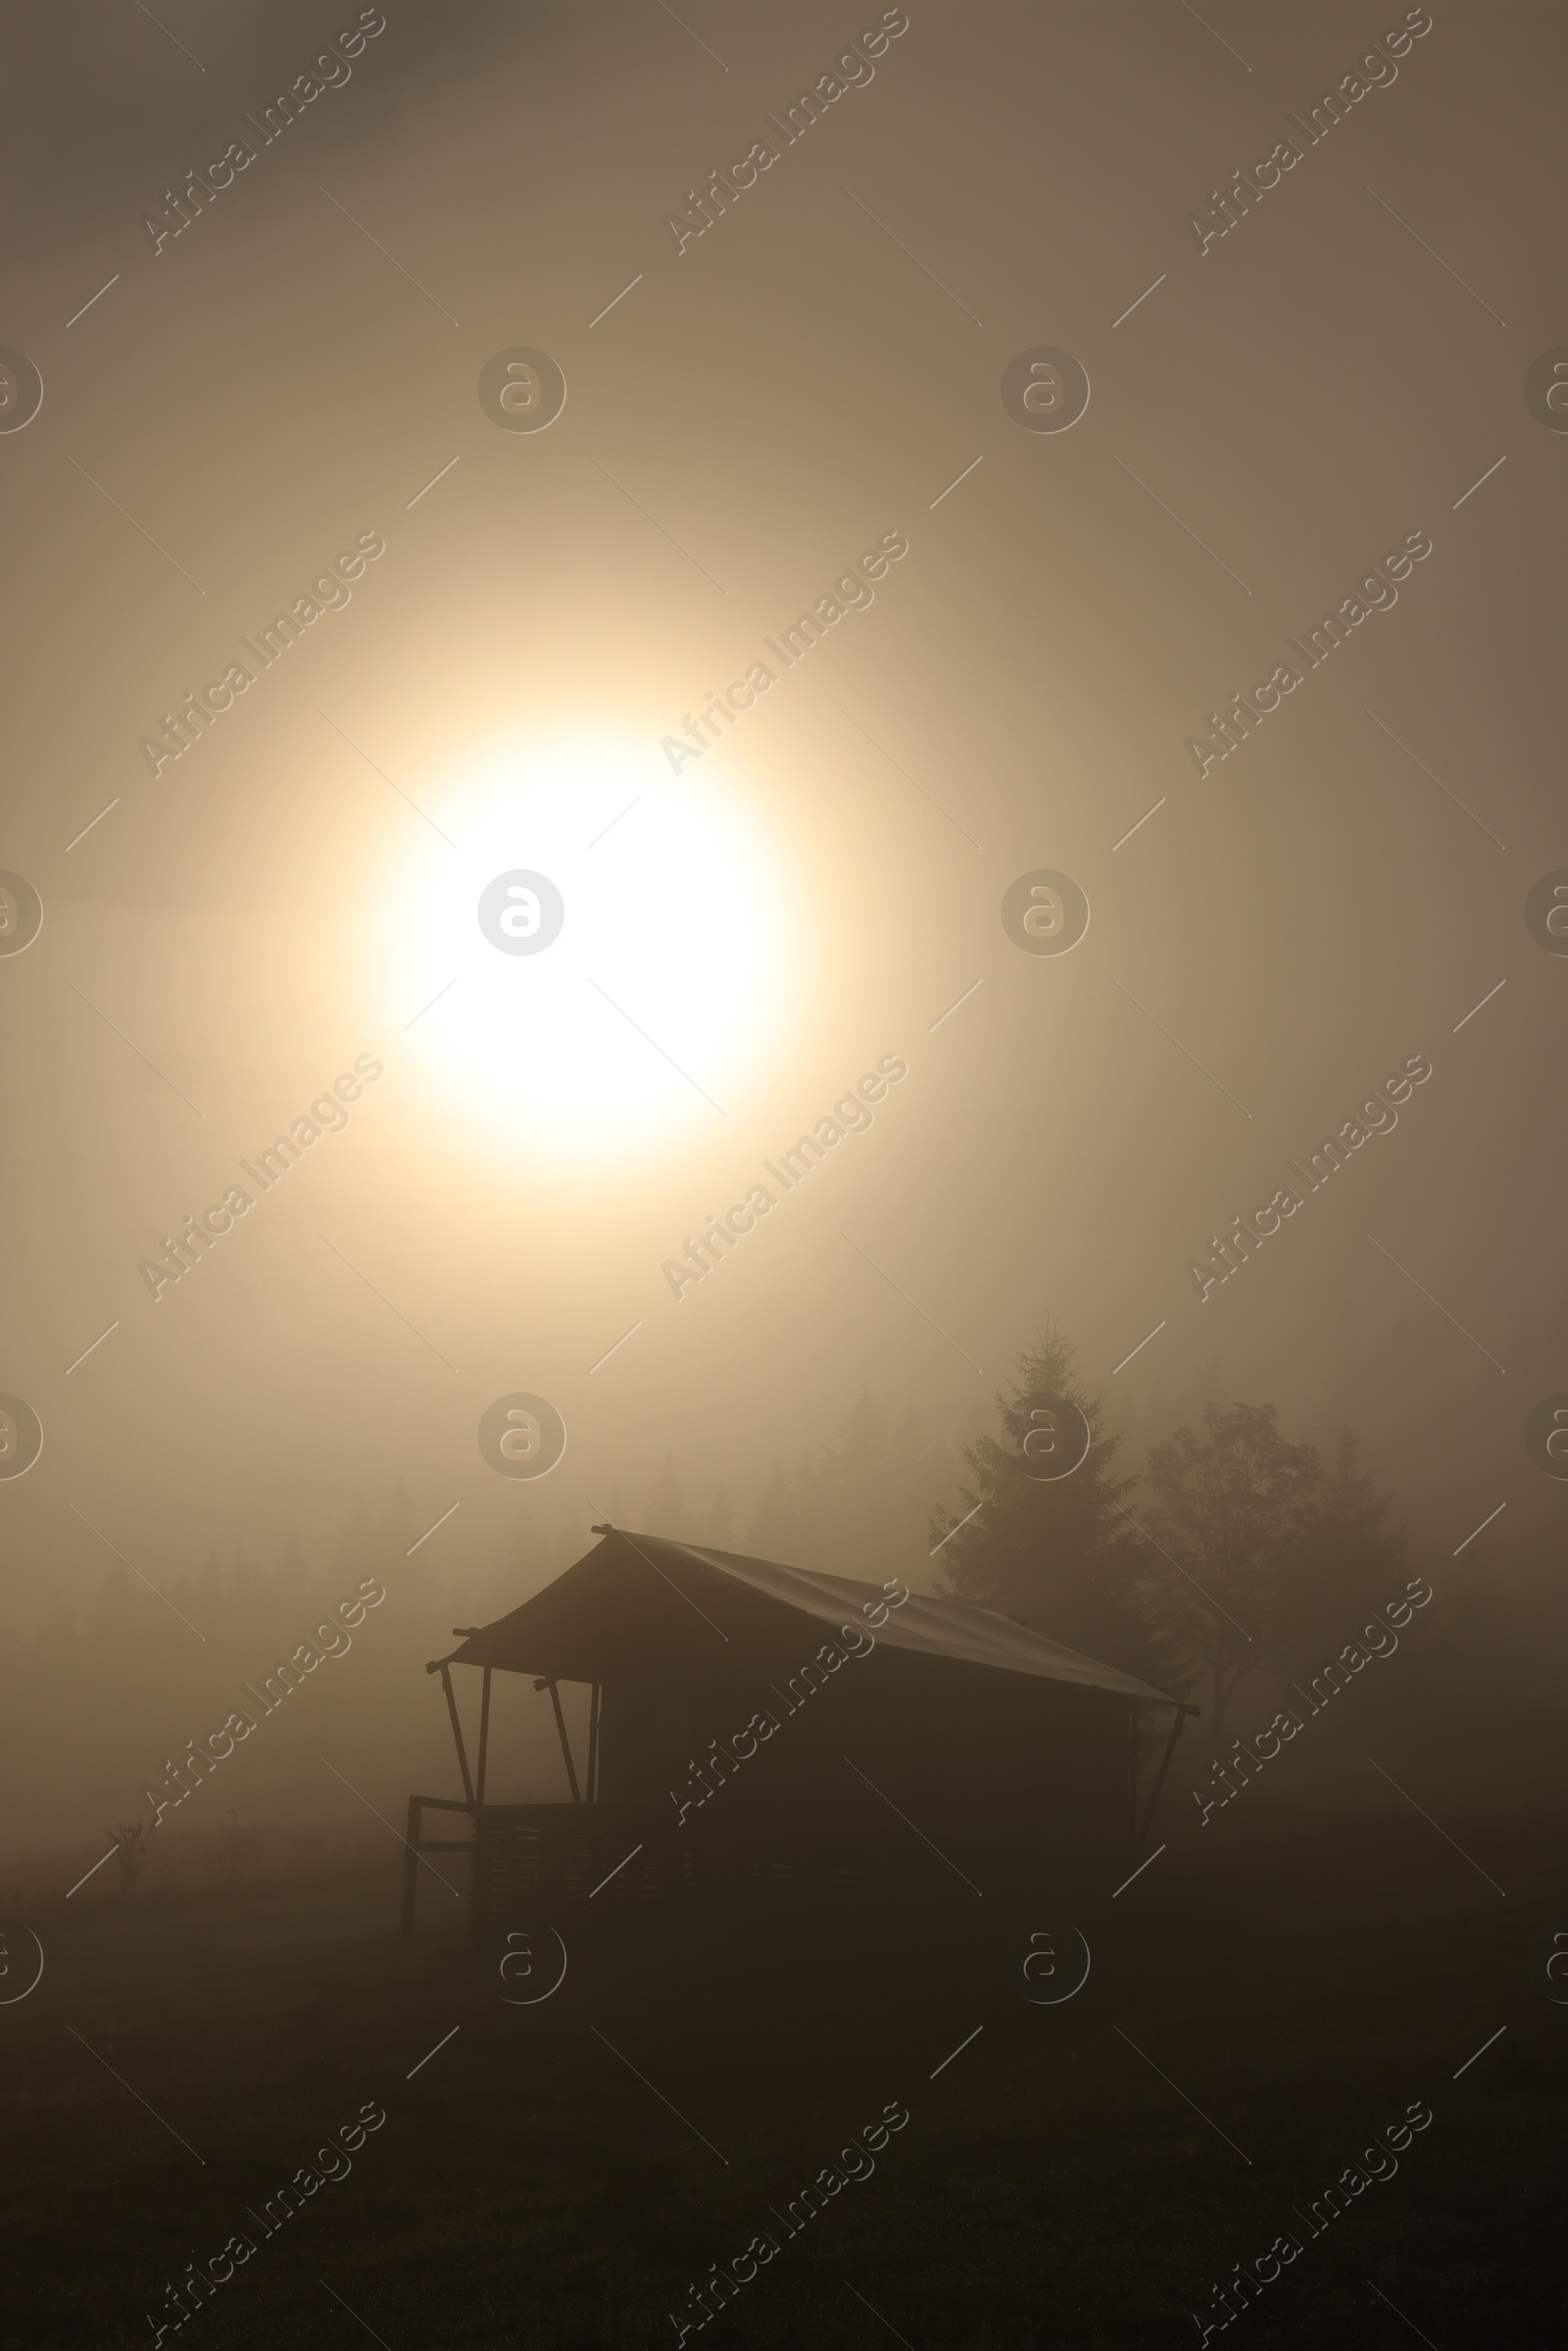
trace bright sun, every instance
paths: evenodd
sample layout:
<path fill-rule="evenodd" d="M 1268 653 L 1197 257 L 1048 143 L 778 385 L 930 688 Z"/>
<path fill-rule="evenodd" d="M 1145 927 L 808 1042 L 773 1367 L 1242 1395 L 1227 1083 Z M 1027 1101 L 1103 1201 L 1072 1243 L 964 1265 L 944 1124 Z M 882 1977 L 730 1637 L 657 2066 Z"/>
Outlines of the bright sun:
<path fill-rule="evenodd" d="M 673 779 L 659 750 L 635 739 L 569 737 L 517 747 L 424 792 L 418 805 L 454 847 L 426 828 L 391 880 L 381 936 L 386 988 L 414 1059 L 454 1117 L 486 1128 L 507 1151 L 564 1163 L 618 1161 L 715 1123 L 752 1094 L 790 1007 L 799 961 L 787 893 L 757 832 L 722 787 Z"/>

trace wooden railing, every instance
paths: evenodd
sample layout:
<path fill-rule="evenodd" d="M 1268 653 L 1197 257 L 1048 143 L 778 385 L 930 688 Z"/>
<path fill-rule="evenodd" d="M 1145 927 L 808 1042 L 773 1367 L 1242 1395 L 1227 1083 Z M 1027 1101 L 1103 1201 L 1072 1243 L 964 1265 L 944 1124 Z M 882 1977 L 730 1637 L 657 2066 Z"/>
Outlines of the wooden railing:
<path fill-rule="evenodd" d="M 469 1800 L 414 1795 L 409 1798 L 400 1938 L 405 1945 L 413 1941 L 420 1869 L 427 1854 L 458 1853 L 469 1857 L 468 1927 L 473 1935 L 526 1913 L 582 1913 L 596 1899 L 605 1913 L 648 1905 L 691 1889 L 697 1882 L 697 1855 L 690 1844 L 671 1842 L 664 1808 L 572 1804 L 482 1804 Z M 422 1817 L 427 1810 L 462 1815 L 471 1834 L 461 1837 L 425 1837 Z"/>
<path fill-rule="evenodd" d="M 429 1853 L 460 1853 L 470 1857 L 466 1925 L 473 1935 L 528 1916 L 552 1918 L 575 1915 L 622 1916 L 712 1896 L 733 1904 L 817 1885 L 825 1887 L 877 1875 L 878 1852 L 844 1822 L 825 1819 L 736 1820 L 727 1833 L 716 1824 L 698 1834 L 676 1829 L 664 1805 L 490 1804 L 416 1795 L 409 1802 L 400 1937 L 405 1946 L 413 1940 L 420 1869 Z M 462 1815 L 470 1833 L 458 1838 L 423 1837 L 425 1811 Z"/>
<path fill-rule="evenodd" d="M 465 1814 L 471 1826 L 477 1807 L 466 1801 L 411 1794 L 408 1804 L 408 1811 L 400 1934 L 400 1943 L 406 1946 L 413 1942 L 419 1870 L 422 1855 L 436 1851 L 473 1854 L 473 1837 L 458 1839 L 422 1839 L 422 1813 L 427 1809 Z"/>
<path fill-rule="evenodd" d="M 1021 1843 L 994 1822 L 979 1822 L 956 1841 L 961 1865 L 875 1811 L 737 1812 L 678 1827 L 665 1805 L 504 1804 L 416 1795 L 409 1798 L 401 1928 L 405 1946 L 414 1938 L 418 1880 L 428 1854 L 467 1855 L 466 1927 L 475 1937 L 496 1928 L 588 1916 L 613 1918 L 714 1904 L 730 1915 L 785 1902 L 792 1911 L 824 1903 L 832 1909 L 863 1897 L 882 1904 L 928 1900 L 932 1874 L 956 1867 L 993 1893 L 1033 1897 L 1045 1884 L 1058 1888 L 1099 1884 L 1108 1866 L 1103 1838 Z M 429 1811 L 462 1816 L 467 1834 L 425 1838 L 422 1816 Z"/>

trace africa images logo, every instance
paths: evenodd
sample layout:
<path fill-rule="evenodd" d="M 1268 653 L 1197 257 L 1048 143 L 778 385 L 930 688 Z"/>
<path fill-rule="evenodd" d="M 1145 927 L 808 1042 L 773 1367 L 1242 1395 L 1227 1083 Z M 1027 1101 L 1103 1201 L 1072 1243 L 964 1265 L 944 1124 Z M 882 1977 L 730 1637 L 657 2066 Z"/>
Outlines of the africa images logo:
<path fill-rule="evenodd" d="M 37 936 L 43 924 L 43 906 L 37 891 L 23 875 L 9 870 L 0 870 L 0 955 L 12 955 L 25 952 Z"/>
<path fill-rule="evenodd" d="M 832 1106 L 831 1113 L 818 1118 L 810 1134 L 802 1134 L 795 1145 L 780 1152 L 780 1164 L 765 1158 L 760 1165 L 780 1187 L 779 1194 L 760 1182 L 753 1185 L 742 1201 L 731 1206 L 722 1218 L 710 1211 L 702 1235 L 683 1237 L 684 1261 L 667 1257 L 660 1267 L 675 1298 L 715 1270 L 740 1240 L 751 1234 L 779 1203 L 782 1196 L 794 1191 L 825 1156 L 851 1134 L 867 1132 L 875 1122 L 871 1106 L 887 1098 L 890 1086 L 908 1077 L 908 1064 L 896 1053 L 888 1053 Z"/>
<path fill-rule="evenodd" d="M 43 1431 L 39 1417 L 22 1397 L 8 1394 L 0 1394 L 0 1480 L 22 1477 L 33 1466 L 42 1450 Z"/>
<path fill-rule="evenodd" d="M 238 1183 L 229 1186 L 220 1201 L 210 1205 L 197 1217 L 186 1213 L 179 1234 L 162 1236 L 159 1259 L 142 1258 L 137 1268 L 155 1303 L 161 1300 L 164 1290 L 200 1265 L 203 1256 L 248 1213 L 262 1195 L 271 1190 L 325 1134 L 344 1131 L 351 1122 L 346 1104 L 357 1101 L 383 1073 L 383 1064 L 367 1053 L 356 1057 L 352 1072 L 345 1072 L 294 1121 L 288 1133 L 278 1135 L 270 1146 L 257 1152 L 257 1165 L 243 1158 L 238 1164 L 257 1189 L 254 1194 Z"/>
<path fill-rule="evenodd" d="M 530 870 L 518 869 L 496 874 L 481 893 L 476 910 L 480 930 L 493 947 L 510 955 L 529 955 L 544 951 L 561 933 L 566 911 L 562 894 L 548 876 Z"/>
<path fill-rule="evenodd" d="M 529 1480 L 548 1475 L 564 1456 L 568 1436 L 561 1414 L 547 1399 L 533 1394 L 518 1392 L 497 1398 L 482 1414 L 477 1431 L 478 1449 L 494 1471 L 512 1480 Z"/>

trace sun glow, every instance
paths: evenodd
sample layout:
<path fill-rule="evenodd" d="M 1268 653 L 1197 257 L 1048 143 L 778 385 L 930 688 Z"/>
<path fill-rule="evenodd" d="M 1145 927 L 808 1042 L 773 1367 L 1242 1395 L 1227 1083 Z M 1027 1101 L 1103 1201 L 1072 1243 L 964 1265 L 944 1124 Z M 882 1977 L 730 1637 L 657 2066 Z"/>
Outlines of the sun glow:
<path fill-rule="evenodd" d="M 788 892 L 755 825 L 735 804 L 734 788 L 671 778 L 658 747 L 635 739 L 567 737 L 514 748 L 420 797 L 419 808 L 453 846 L 426 826 L 392 878 L 380 929 L 385 998 L 396 1007 L 414 1062 L 456 1119 L 484 1128 L 507 1150 L 564 1163 L 615 1162 L 715 1124 L 753 1094 L 793 1001 L 798 960 Z"/>

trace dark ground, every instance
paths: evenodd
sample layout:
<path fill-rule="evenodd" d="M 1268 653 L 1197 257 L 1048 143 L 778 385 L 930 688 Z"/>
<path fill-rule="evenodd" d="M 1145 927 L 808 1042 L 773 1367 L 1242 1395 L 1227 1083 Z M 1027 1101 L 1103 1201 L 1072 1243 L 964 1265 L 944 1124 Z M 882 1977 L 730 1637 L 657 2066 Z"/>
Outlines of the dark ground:
<path fill-rule="evenodd" d="M 1084 1988 L 1062 2005 L 1026 2004 L 1001 1961 L 1009 1929 L 1058 1924 L 1049 1887 L 1033 1910 L 974 1895 L 939 1862 L 901 1914 L 654 1929 L 594 1918 L 568 1927 L 565 1982 L 541 2004 L 509 2006 L 459 1933 L 459 1906 L 426 1877 L 416 1952 L 395 1948 L 396 1883 L 378 1858 L 257 1889 L 118 1892 L 112 1867 L 69 1906 L 31 1903 L 48 1963 L 36 1991 L 0 2011 L 7 2090 L 3 2350 L 150 2343 L 167 2282 L 244 2229 L 258 2249 L 170 2343 L 390 2347 L 674 2344 L 687 2287 L 770 2227 L 782 2249 L 701 2338 L 744 2344 L 1141 2346 L 1199 2341 L 1212 2286 L 1293 2229 L 1303 2251 L 1237 2321 L 1229 2341 L 1285 2345 L 1527 2344 L 1562 2341 L 1561 2211 L 1568 2019 L 1530 1977 L 1531 1935 L 1567 1912 L 1561 1821 L 1446 1820 L 1504 1894 L 1419 1818 L 1303 1824 L 1237 1822 L 1208 1847 L 1181 1837 L 1126 1890 L 1073 1903 L 1094 1959 Z M 907 2127 L 792 2240 L 769 2219 L 891 2100 L 908 2107 Z M 1315 2240 L 1294 2218 L 1415 2100 L 1432 2108 L 1432 2126 Z M 246 2219 L 369 2100 L 387 2122 L 270 2239 Z"/>

